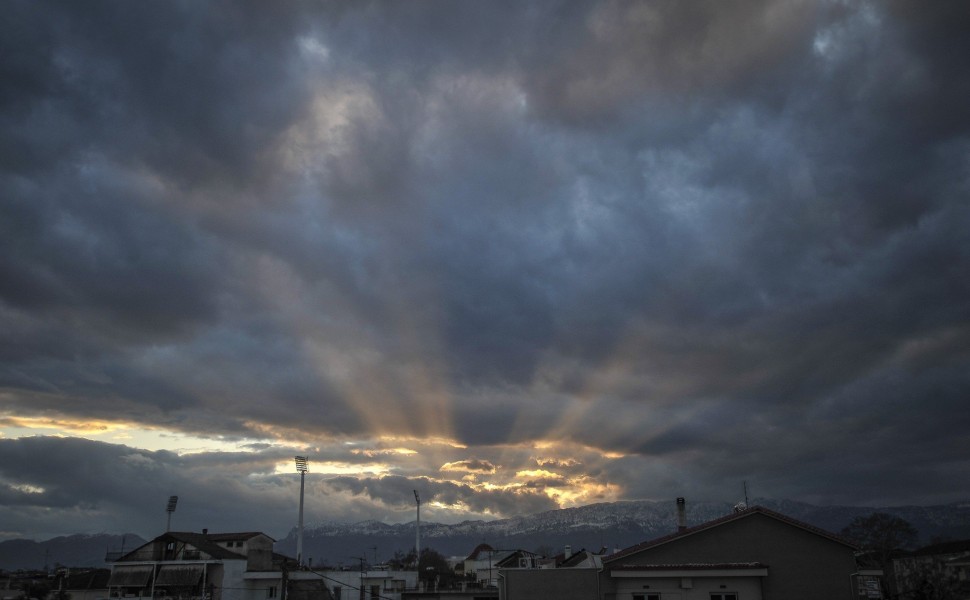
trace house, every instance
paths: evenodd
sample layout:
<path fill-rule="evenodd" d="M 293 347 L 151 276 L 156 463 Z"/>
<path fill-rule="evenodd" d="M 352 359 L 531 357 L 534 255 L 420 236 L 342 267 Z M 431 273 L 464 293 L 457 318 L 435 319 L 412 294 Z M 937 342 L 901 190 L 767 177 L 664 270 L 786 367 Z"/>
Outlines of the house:
<path fill-rule="evenodd" d="M 839 536 L 762 507 L 737 509 L 733 514 L 691 528 L 683 527 L 675 533 L 631 547 L 603 558 L 603 568 L 600 574 L 600 597 L 610 600 L 781 600 L 854 599 L 867 596 L 868 590 L 857 582 L 859 571 L 855 560 L 856 546 Z"/>
<path fill-rule="evenodd" d="M 932 597 L 970 598 L 970 540 L 960 540 L 934 544 L 917 550 L 907 556 L 893 558 L 893 570 L 899 598 L 903 600 Z"/>
<path fill-rule="evenodd" d="M 531 568 L 529 569 L 539 568 L 539 563 L 540 557 L 535 553 L 523 550 L 517 550 L 507 553 L 502 553 L 506 555 L 495 562 L 494 565 L 495 569 L 516 568 Z"/>
<path fill-rule="evenodd" d="M 676 532 L 605 556 L 578 560 L 587 567 L 544 569 L 505 569 L 500 572 L 499 591 L 501 600 L 845 600 L 875 599 L 865 577 L 879 574 L 859 572 L 855 559 L 856 547 L 839 536 L 761 507 L 737 509 L 733 514 L 692 527 L 683 524 Z"/>
<path fill-rule="evenodd" d="M 570 546 L 566 546 L 563 552 L 550 559 L 541 560 L 534 558 L 531 563 L 509 564 L 500 570 L 498 577 L 499 594 L 501 599 L 514 598 L 522 600 L 529 599 L 551 598 L 567 600 L 599 599 L 598 573 L 602 565 L 600 555 L 589 552 L 583 549 L 573 554 Z"/>
<path fill-rule="evenodd" d="M 107 584 L 108 596 L 139 599 L 178 598 L 182 600 L 270 600 L 281 597 L 285 585 L 287 600 L 302 600 L 311 596 L 317 600 L 330 599 L 330 593 L 323 579 L 309 572 L 296 570 L 295 560 L 273 553 L 273 539 L 260 532 L 229 533 L 211 534 L 205 529 L 201 532 L 168 532 L 118 558 L 112 565 L 111 574 Z"/>
<path fill-rule="evenodd" d="M 361 571 L 349 570 L 324 570 L 315 573 L 324 579 L 334 600 L 357 600 L 362 597 L 368 600 L 400 600 L 405 591 L 418 589 L 418 571 L 398 571 L 381 568 L 369 568 Z"/>
<path fill-rule="evenodd" d="M 498 564 L 514 556 L 518 557 L 516 550 L 497 550 L 485 543 L 478 545 L 464 561 L 464 574 L 469 577 L 473 577 L 480 586 L 489 587 L 496 585 L 498 576 Z M 527 553 L 533 556 L 533 553 Z"/>
<path fill-rule="evenodd" d="M 556 556 L 556 568 L 593 568 L 600 569 L 602 566 L 602 559 L 606 552 L 605 547 L 596 553 L 581 549 L 577 552 L 573 553 L 568 545 L 564 553 Z"/>

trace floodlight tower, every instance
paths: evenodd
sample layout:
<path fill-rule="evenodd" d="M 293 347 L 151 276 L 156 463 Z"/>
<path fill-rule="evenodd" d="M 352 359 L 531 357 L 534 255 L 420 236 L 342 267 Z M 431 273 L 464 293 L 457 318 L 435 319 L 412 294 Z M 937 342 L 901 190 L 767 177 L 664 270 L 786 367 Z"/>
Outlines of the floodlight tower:
<path fill-rule="evenodd" d="M 301 477 L 298 529 L 297 546 L 297 560 L 299 567 L 303 566 L 302 554 L 303 550 L 304 492 L 305 488 L 305 476 L 308 470 L 308 462 L 306 456 L 295 456 L 296 471 L 300 473 Z"/>
<path fill-rule="evenodd" d="M 420 559 L 420 499 L 417 490 L 414 490 L 414 498 L 415 496 L 417 510 L 416 515 L 416 543 L 415 547 L 416 557 L 416 566 Z"/>
<path fill-rule="evenodd" d="M 169 497 L 166 510 L 167 514 L 167 521 L 166 532 L 170 531 L 171 519 L 172 515 L 175 511 L 178 500 L 178 495 L 174 495 Z"/>

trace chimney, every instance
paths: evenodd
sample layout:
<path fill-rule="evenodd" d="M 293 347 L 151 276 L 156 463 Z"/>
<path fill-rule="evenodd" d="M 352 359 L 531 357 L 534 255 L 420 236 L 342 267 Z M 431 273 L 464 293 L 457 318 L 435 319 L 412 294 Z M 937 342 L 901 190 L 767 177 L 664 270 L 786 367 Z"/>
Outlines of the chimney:
<path fill-rule="evenodd" d="M 202 533 L 204 536 L 208 534 L 208 530 L 207 528 L 203 528 Z"/>
<path fill-rule="evenodd" d="M 686 512 L 686 503 L 684 497 L 678 497 L 676 500 L 677 507 L 678 523 L 678 531 L 683 531 L 687 529 Z"/>
<path fill-rule="evenodd" d="M 564 549 L 564 560 L 567 560 L 572 556 L 571 545 L 566 545 Z"/>

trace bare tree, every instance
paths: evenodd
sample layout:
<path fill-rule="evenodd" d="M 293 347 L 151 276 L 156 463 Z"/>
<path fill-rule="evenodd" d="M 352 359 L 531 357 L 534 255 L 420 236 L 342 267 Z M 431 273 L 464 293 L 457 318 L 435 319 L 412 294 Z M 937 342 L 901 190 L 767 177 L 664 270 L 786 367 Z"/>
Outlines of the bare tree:
<path fill-rule="evenodd" d="M 856 517 L 841 531 L 841 535 L 856 543 L 883 572 L 882 584 L 884 595 L 892 597 L 897 593 L 892 559 L 906 549 L 915 546 L 919 533 L 910 523 L 901 518 L 878 512 L 865 517 Z"/>

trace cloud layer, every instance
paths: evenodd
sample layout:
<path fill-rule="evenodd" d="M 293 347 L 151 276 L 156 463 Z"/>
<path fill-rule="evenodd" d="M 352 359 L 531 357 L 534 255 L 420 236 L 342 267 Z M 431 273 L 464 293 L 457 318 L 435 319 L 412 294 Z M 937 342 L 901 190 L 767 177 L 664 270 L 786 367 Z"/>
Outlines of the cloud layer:
<path fill-rule="evenodd" d="M 183 517 L 190 528 L 263 529 L 280 536 L 291 524 L 296 478 L 287 465 L 294 453 L 311 455 L 314 518 L 408 520 L 416 488 L 438 520 L 502 516 L 607 499 L 689 497 L 733 500 L 745 479 L 762 495 L 841 503 L 930 503 L 967 499 L 970 368 L 970 79 L 959 57 L 970 54 L 970 12 L 958 5 L 834 1 L 697 4 L 638 2 L 259 4 L 9 3 L 0 30 L 0 296 L 1 500 L 0 535 L 49 535 L 90 527 L 154 535 L 160 504 L 171 492 L 199 500 Z M 216 500 L 229 494 L 247 500 L 231 510 Z"/>

